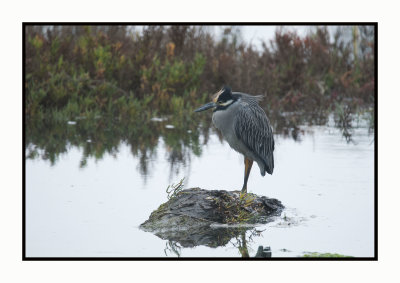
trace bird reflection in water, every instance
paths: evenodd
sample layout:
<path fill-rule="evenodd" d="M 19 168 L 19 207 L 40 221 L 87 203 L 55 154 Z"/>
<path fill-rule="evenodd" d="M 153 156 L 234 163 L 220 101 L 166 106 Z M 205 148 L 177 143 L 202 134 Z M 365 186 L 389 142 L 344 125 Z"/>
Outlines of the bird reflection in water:
<path fill-rule="evenodd" d="M 222 230 L 218 229 L 209 229 L 210 233 L 208 234 L 203 231 L 203 233 L 196 235 L 191 234 L 190 239 L 198 239 L 198 242 L 194 241 L 189 242 L 185 241 L 180 242 L 176 240 L 168 239 L 164 249 L 164 254 L 167 256 L 174 256 L 181 257 L 182 249 L 189 247 L 191 248 L 202 245 L 215 248 L 225 246 L 230 243 L 235 248 L 237 248 L 238 252 L 242 258 L 248 258 L 252 257 L 261 258 L 267 258 L 271 257 L 270 247 L 259 246 L 254 256 L 250 256 L 250 254 L 254 254 L 254 250 L 250 247 L 253 242 L 255 237 L 259 237 L 264 230 L 258 230 L 255 228 L 250 229 L 246 228 L 227 228 Z M 222 231 L 220 236 L 212 230 Z M 228 239 L 225 237 L 229 235 L 233 238 Z M 207 241 L 203 241 L 206 237 Z"/>

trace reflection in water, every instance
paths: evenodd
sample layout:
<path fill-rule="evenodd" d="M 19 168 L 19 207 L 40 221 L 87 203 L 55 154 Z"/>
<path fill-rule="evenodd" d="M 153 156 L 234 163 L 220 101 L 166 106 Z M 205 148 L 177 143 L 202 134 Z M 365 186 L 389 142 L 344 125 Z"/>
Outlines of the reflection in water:
<path fill-rule="evenodd" d="M 227 146 L 218 142 L 217 136 L 209 129 L 210 117 L 197 121 L 193 127 L 189 122 L 182 127 L 173 116 L 162 122 L 149 120 L 146 123 L 130 122 L 101 118 L 90 122 L 89 119 L 77 119 L 74 125 L 68 125 L 67 121 L 62 123 L 26 123 L 26 152 L 37 156 L 31 156 L 26 161 L 27 256 L 77 256 L 77 257 L 120 256 L 236 257 L 249 254 L 253 258 L 263 245 L 259 254 L 269 254 L 265 247 L 271 246 L 274 257 L 289 257 L 302 255 L 304 251 L 332 252 L 356 256 L 373 256 L 374 207 L 373 169 L 374 144 L 365 128 L 354 129 L 354 139 L 358 145 L 348 144 L 340 137 L 340 131 L 331 127 L 336 124 L 331 118 L 328 127 L 307 127 L 292 123 L 293 127 L 280 128 L 275 124 L 275 132 L 278 133 L 277 160 L 279 160 L 279 168 L 272 178 L 253 178 L 254 193 L 279 199 L 287 207 L 295 209 L 293 215 L 288 214 L 293 221 L 286 221 L 288 211 L 285 211 L 284 219 L 257 228 L 265 229 L 261 237 L 253 236 L 251 240 L 251 230 L 247 230 L 244 238 L 242 231 L 227 231 L 224 227 L 212 227 L 220 233 L 220 237 L 210 237 L 205 230 L 196 235 L 198 241 L 181 240 L 174 238 L 163 240 L 138 228 L 149 216 L 151 212 L 168 199 L 165 189 L 183 177 L 187 187 L 198 186 L 204 188 L 233 190 L 240 176 L 233 176 L 236 172 L 242 173 L 239 166 L 243 163 Z M 181 147 L 192 155 L 198 143 L 199 156 L 204 149 L 201 158 L 191 155 L 193 169 L 183 175 L 174 175 L 173 180 L 168 180 L 169 161 L 167 159 L 171 153 L 167 150 Z M 144 163 L 150 172 L 146 185 L 140 179 L 147 177 L 139 174 Z M 299 129 L 296 143 L 292 133 L 295 124 Z M 82 169 L 79 168 L 79 162 L 86 159 L 88 164 Z M 217 165 L 230 170 L 212 170 Z M 174 129 L 165 128 L 168 123 L 176 127 Z M 177 139 L 175 148 L 171 139 Z M 283 132 L 289 133 L 286 139 Z M 195 247 L 195 243 L 204 243 Z M 138 162 L 142 156 L 143 163 Z"/>
<path fill-rule="evenodd" d="M 253 242 L 255 237 L 260 237 L 263 231 L 258 230 L 255 228 L 250 226 L 246 227 L 242 226 L 243 227 L 203 227 L 180 233 L 176 233 L 176 231 L 161 231 L 155 234 L 162 239 L 167 241 L 164 250 L 165 256 L 176 256 L 181 257 L 182 249 L 187 248 L 193 248 L 197 246 L 205 246 L 213 248 L 224 246 L 230 243 L 234 247 L 238 249 L 238 254 L 245 258 L 250 257 L 249 249 L 253 255 L 253 250 L 248 246 Z M 270 257 L 271 253 L 265 254 L 264 250 L 261 245 L 254 256 L 257 257 Z"/>
<path fill-rule="evenodd" d="M 210 129 L 208 123 L 197 118 L 182 121 L 181 117 L 170 117 L 168 121 L 144 119 L 140 121 L 124 121 L 102 117 L 98 119 L 77 119 L 76 123 L 58 122 L 45 120 L 41 121 L 27 121 L 26 128 L 26 158 L 31 159 L 39 158 L 49 161 L 53 166 L 61 155 L 67 153 L 71 147 L 83 148 L 83 155 L 80 162 L 80 168 L 86 167 L 88 158 L 102 159 L 105 153 L 116 156 L 122 142 L 129 145 L 133 156 L 139 158 L 139 170 L 142 176 L 147 177 L 150 166 L 150 162 L 155 159 L 157 145 L 161 137 L 167 150 L 166 160 L 170 163 L 170 173 L 178 171 L 177 164 L 185 164 L 190 161 L 191 153 L 197 156 L 201 155 L 200 133 L 207 142 Z M 174 128 L 166 127 L 168 122 L 174 124 Z"/>
<path fill-rule="evenodd" d="M 181 253 L 181 251 L 182 247 L 176 242 L 168 240 L 167 242 L 166 240 L 166 245 L 164 251 L 165 255 L 168 256 L 172 254 L 173 255 L 177 255 L 175 256 L 180 257 Z"/>
<path fill-rule="evenodd" d="M 169 161 L 170 169 L 170 176 L 179 174 L 181 168 L 190 167 L 192 154 L 199 157 L 202 153 L 202 147 L 207 144 L 210 135 L 214 130 L 211 125 L 210 115 L 194 115 L 190 112 L 167 117 L 145 117 L 141 120 L 128 121 L 106 117 L 97 117 L 93 119 L 87 119 L 83 116 L 77 118 L 73 121 L 51 121 L 44 119 L 40 121 L 26 120 L 26 159 L 33 159 L 39 158 L 50 161 L 51 166 L 55 164 L 61 155 L 67 153 L 71 147 L 77 147 L 84 150 L 80 161 L 80 168 L 85 168 L 89 157 L 96 160 L 101 160 L 106 153 L 116 157 L 122 143 L 128 144 L 132 155 L 140 160 L 138 169 L 144 179 L 148 176 L 152 161 L 156 159 L 156 147 L 162 139 L 166 150 L 165 160 Z M 302 124 L 326 124 L 328 120 L 326 115 L 312 116 L 308 117 L 294 113 L 272 113 L 270 120 L 274 122 L 274 133 L 301 142 L 301 138 L 304 134 L 303 130 L 298 127 Z M 352 124 L 346 119 L 346 129 L 343 133 L 347 140 L 351 140 L 350 128 Z M 219 136 L 222 142 L 222 136 L 216 131 Z M 344 123 L 335 123 L 340 126 Z"/>

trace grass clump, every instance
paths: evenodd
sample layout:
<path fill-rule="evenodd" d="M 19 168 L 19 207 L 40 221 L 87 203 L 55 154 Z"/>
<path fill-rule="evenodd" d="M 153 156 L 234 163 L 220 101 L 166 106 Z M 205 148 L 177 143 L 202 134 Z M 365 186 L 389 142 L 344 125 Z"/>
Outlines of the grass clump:
<path fill-rule="evenodd" d="M 254 209 L 258 208 L 254 205 L 254 201 L 257 196 L 250 193 L 242 193 L 241 191 L 238 197 L 235 196 L 225 195 L 224 196 L 214 200 L 218 209 L 222 212 L 221 215 L 223 215 L 222 223 L 233 224 L 255 223 L 257 219 L 254 214 Z"/>
<path fill-rule="evenodd" d="M 168 200 L 170 200 L 174 198 L 184 189 L 184 185 L 183 183 L 185 178 L 183 178 L 176 184 L 168 185 L 167 190 L 166 188 L 167 196 Z"/>

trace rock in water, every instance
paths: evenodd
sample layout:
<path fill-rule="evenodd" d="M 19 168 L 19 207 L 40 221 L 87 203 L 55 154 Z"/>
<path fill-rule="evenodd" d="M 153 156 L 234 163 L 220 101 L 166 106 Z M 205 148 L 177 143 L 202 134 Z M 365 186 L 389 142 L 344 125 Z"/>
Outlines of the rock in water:
<path fill-rule="evenodd" d="M 156 210 L 152 212 L 148 220 L 141 224 L 140 228 L 146 231 L 153 232 L 179 231 L 186 230 L 193 231 L 201 228 L 208 227 L 212 224 L 249 224 L 266 223 L 271 221 L 273 216 L 279 216 L 284 207 L 279 200 L 256 195 L 251 193 L 243 194 L 239 191 L 211 190 L 205 190 L 198 188 L 191 188 L 179 192 Z"/>

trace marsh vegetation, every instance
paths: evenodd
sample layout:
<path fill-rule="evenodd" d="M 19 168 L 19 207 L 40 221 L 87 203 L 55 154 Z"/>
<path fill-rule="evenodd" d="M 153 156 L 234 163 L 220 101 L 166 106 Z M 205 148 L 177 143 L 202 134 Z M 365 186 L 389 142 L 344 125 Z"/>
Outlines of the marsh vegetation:
<path fill-rule="evenodd" d="M 172 171 L 177 161 L 189 162 L 189 153 L 201 155 L 200 136 L 206 144 L 212 129 L 208 115 L 193 115 L 193 109 L 209 100 L 211 94 L 225 84 L 229 84 L 234 90 L 265 95 L 262 105 L 273 124 L 275 132 L 298 139 L 299 125 L 323 125 L 327 123 L 329 115 L 333 113 L 336 125 L 341 128 L 346 139 L 351 142 L 352 122 L 362 116 L 367 120 L 369 128 L 374 129 L 374 31 L 373 26 L 340 27 L 331 35 L 326 27 L 314 27 L 305 38 L 279 27 L 270 42 L 265 42 L 260 50 L 242 40 L 239 27 L 226 28 L 221 38 L 216 38 L 207 26 L 146 26 L 139 32 L 134 27 L 118 26 L 27 26 L 25 32 L 25 112 L 27 157 L 48 159 L 53 165 L 60 153 L 65 153 L 71 145 L 85 149 L 80 166 L 84 167 L 89 156 L 100 160 L 104 153 L 116 153 L 121 142 L 129 144 L 133 155 L 141 158 L 141 171 L 146 172 L 148 166 L 147 161 L 161 137 L 168 148 Z"/>

